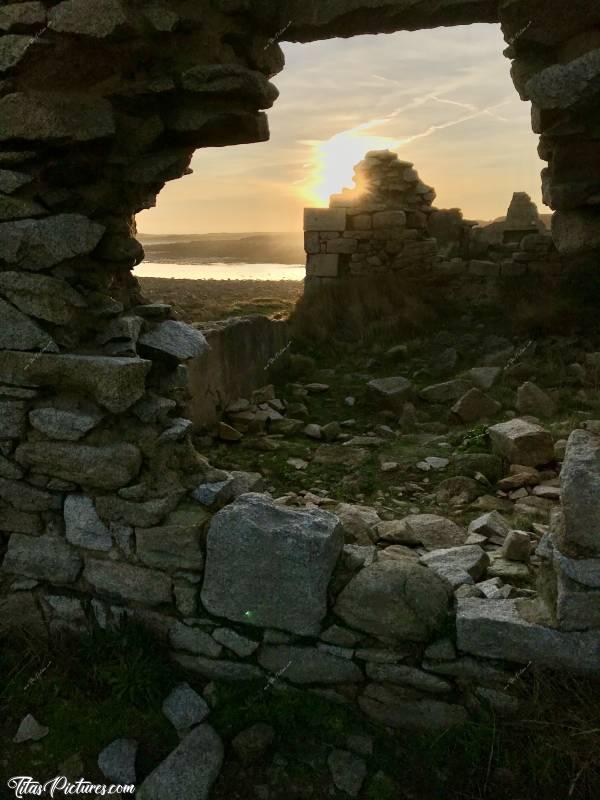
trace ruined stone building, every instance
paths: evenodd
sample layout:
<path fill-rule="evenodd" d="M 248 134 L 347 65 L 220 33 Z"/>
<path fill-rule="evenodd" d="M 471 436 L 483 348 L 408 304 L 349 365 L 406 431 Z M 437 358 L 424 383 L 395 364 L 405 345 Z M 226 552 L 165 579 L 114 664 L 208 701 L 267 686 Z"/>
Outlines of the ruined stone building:
<path fill-rule="evenodd" d="M 145 303 L 131 269 L 144 257 L 135 235 L 135 214 L 154 205 L 164 183 L 186 174 L 195 148 L 246 144 L 269 139 L 267 115 L 279 93 L 270 80 L 285 67 L 278 40 L 305 42 L 332 37 L 484 22 L 502 24 L 516 90 L 532 106 L 532 128 L 539 135 L 545 200 L 555 212 L 551 234 L 560 258 L 597 259 L 600 248 L 600 157 L 597 105 L 600 92 L 599 7 L 597 0 L 415 0 L 195 0 L 30 0 L 0 6 L 0 595 L 2 626 L 24 624 L 41 636 L 63 630 L 80 631 L 127 616 L 142 620 L 177 652 L 177 660 L 206 677 L 236 678 L 278 673 L 292 659 L 289 679 L 299 684 L 356 685 L 360 705 L 387 723 L 392 700 L 381 687 L 382 666 L 366 662 L 335 651 L 347 643 L 321 637 L 333 614 L 368 638 L 370 651 L 411 642 L 419 654 L 439 632 L 451 601 L 442 583 L 428 567 L 360 563 L 345 554 L 337 521 L 327 513 L 273 509 L 265 496 L 250 495 L 226 508 L 206 538 L 213 511 L 260 486 L 256 476 L 215 471 L 193 445 L 185 415 L 187 364 L 207 347 L 203 334 L 172 318 L 169 306 Z M 458 647 L 467 654 L 598 672 L 600 664 L 600 624 L 597 612 L 600 555 L 598 443 L 586 433 L 570 442 L 563 518 L 544 545 L 555 588 L 545 599 L 553 625 L 523 617 L 516 600 L 464 600 L 457 611 Z M 536 262 L 546 237 L 523 238 L 520 259 L 495 261 L 458 252 L 440 260 L 432 228 L 434 191 L 419 181 L 411 165 L 374 153 L 358 171 L 376 177 L 364 208 L 349 193 L 335 199 L 330 209 L 306 213 L 309 278 L 328 279 L 389 269 L 448 270 L 486 276 Z M 461 686 L 451 682 L 447 701 L 418 699 L 418 709 L 449 725 L 466 719 Z M 403 610 L 394 629 L 380 629 L 387 610 L 369 604 L 377 580 L 397 593 Z M 251 642 L 226 649 L 210 634 L 225 621 Z M 335 565 L 354 577 L 333 603 L 328 588 Z M 239 517 L 255 520 L 258 539 L 250 549 L 240 546 Z M 264 554 L 281 580 L 273 586 L 262 568 Z M 401 588 L 418 583 L 418 602 Z M 144 798 L 160 797 L 160 791 L 148 786 Z M 319 553 L 312 570 L 304 553 Z"/>

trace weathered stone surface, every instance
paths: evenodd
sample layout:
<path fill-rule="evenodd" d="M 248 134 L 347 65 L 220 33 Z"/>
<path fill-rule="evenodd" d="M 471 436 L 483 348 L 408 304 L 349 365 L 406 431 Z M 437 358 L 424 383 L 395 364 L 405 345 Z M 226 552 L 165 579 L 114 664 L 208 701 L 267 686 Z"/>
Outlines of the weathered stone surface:
<path fill-rule="evenodd" d="M 214 639 L 225 647 L 241 657 L 248 657 L 258 649 L 259 643 L 253 640 L 239 634 L 234 630 L 226 628 L 219 628 L 213 631 L 212 635 Z"/>
<path fill-rule="evenodd" d="M 420 396 L 424 400 L 431 403 L 446 403 L 458 400 L 462 396 L 472 388 L 472 384 L 468 381 L 461 379 L 454 380 L 432 385 L 425 388 L 420 392 Z"/>
<path fill-rule="evenodd" d="M 253 103 L 257 109 L 266 109 L 271 107 L 279 95 L 278 90 L 261 73 L 236 64 L 221 64 L 217 65 L 203 65 L 195 67 L 185 72 L 182 76 L 182 84 L 184 88 L 190 91 L 211 97 L 215 95 L 242 95 L 245 101 Z"/>
<path fill-rule="evenodd" d="M 142 335 L 139 340 L 139 344 L 158 354 L 170 356 L 179 360 L 186 360 L 200 356 L 208 349 L 208 344 L 203 334 L 185 323 L 173 320 L 166 320 L 150 331 Z"/>
<path fill-rule="evenodd" d="M 176 507 L 180 497 L 179 493 L 162 498 L 158 498 L 143 502 L 129 501 L 113 495 L 96 498 L 96 508 L 101 518 L 111 522 L 124 524 L 133 526 L 138 525 L 145 527 L 155 526 L 162 522 L 166 515 Z"/>
<path fill-rule="evenodd" d="M 15 35 L 5 35 L 0 38 L 0 73 L 5 72 L 18 64 L 22 59 L 27 51 L 34 42 L 31 36 Z"/>
<path fill-rule="evenodd" d="M 428 732 L 444 730 L 467 723 L 468 715 L 463 706 L 427 699 L 418 699 L 398 687 L 384 686 L 376 684 L 370 684 L 359 698 L 359 704 L 364 713 L 378 723 L 394 728 Z"/>
<path fill-rule="evenodd" d="M 440 678 L 418 669 L 403 665 L 368 663 L 366 668 L 367 676 L 374 681 L 385 683 L 401 684 L 423 692 L 436 693 L 445 693 L 452 690 L 451 684 Z"/>
<path fill-rule="evenodd" d="M 0 531 L 5 531 L 8 533 L 29 533 L 35 536 L 43 530 L 43 523 L 41 514 L 27 511 L 18 511 L 10 506 L 0 502 Z"/>
<path fill-rule="evenodd" d="M 224 749 L 221 740 L 213 728 L 206 724 L 202 724 L 190 732 L 170 755 L 144 780 L 136 795 L 141 800 L 163 800 L 167 797 L 177 800 L 182 800 L 192 797 L 196 800 L 208 800 L 212 786 L 219 774 L 224 756 Z"/>
<path fill-rule="evenodd" d="M 345 536 L 345 542 L 351 544 L 370 545 L 377 538 L 374 531 L 375 526 L 382 521 L 377 512 L 371 507 L 363 506 L 347 503 L 339 503 L 335 509 L 335 514 L 339 519 L 343 527 Z"/>
<path fill-rule="evenodd" d="M 36 742 L 44 738 L 49 734 L 49 728 L 40 724 L 30 713 L 21 722 L 17 731 L 17 732 L 13 738 L 13 742 L 18 744 L 30 741 Z"/>
<path fill-rule="evenodd" d="M 469 535 L 474 534 L 483 536 L 487 539 L 491 539 L 498 543 L 504 539 L 511 529 L 509 525 L 499 512 L 495 511 L 491 511 L 484 514 L 474 520 L 469 524 L 468 531 Z"/>
<path fill-rule="evenodd" d="M 401 413 L 404 403 L 414 395 L 414 388 L 411 382 L 404 377 L 398 376 L 371 380 L 367 385 L 368 392 L 374 399 L 385 407 Z"/>
<path fill-rule="evenodd" d="M 145 377 L 151 366 L 151 361 L 132 358 L 112 358 L 101 356 L 88 356 L 68 354 L 54 355 L 46 353 L 39 354 L 35 358 L 29 354 L 7 350 L 0 353 L 0 381 L 27 386 L 36 385 L 53 387 L 62 391 L 69 389 L 90 396 L 103 406 L 113 413 L 120 413 L 126 410 L 145 393 Z"/>
<path fill-rule="evenodd" d="M 124 601 L 133 601 L 149 607 L 171 602 L 171 579 L 166 575 L 157 571 L 133 566 L 128 564 L 86 557 L 83 578 L 99 593 L 116 597 Z"/>
<path fill-rule="evenodd" d="M 363 674 L 359 667 L 353 662 L 312 647 L 301 647 L 268 645 L 261 648 L 258 655 L 258 662 L 264 669 L 282 679 L 298 684 L 309 684 L 313 683 L 330 684 L 359 682 L 363 681 Z"/>
<path fill-rule="evenodd" d="M 233 620 L 266 627 L 279 628 L 302 634 L 316 633 L 326 612 L 326 593 L 329 580 L 343 545 L 343 532 L 338 520 L 331 514 L 317 510 L 298 511 L 276 506 L 264 495 L 246 494 L 216 514 L 209 529 L 204 583 L 202 591 L 202 602 L 211 613 Z"/>
<path fill-rule="evenodd" d="M 349 626 L 386 640 L 403 640 L 426 641 L 441 627 L 445 619 L 448 605 L 448 593 L 443 583 L 434 573 L 409 560 L 386 560 L 369 566 L 359 571 L 338 597 L 334 610 Z"/>
<path fill-rule="evenodd" d="M 127 785 L 136 784 L 136 773 L 135 764 L 138 748 L 138 744 L 135 740 L 127 739 L 117 739 L 110 743 L 98 756 L 98 766 L 107 780 L 114 784 Z"/>
<path fill-rule="evenodd" d="M 85 307 L 86 303 L 81 294 L 75 290 L 65 281 L 41 275 L 35 276 L 29 273 L 7 271 L 0 273 L 0 293 L 24 313 L 46 321 L 61 325 L 69 323 L 77 310 Z"/>
<path fill-rule="evenodd" d="M 473 368 L 466 373 L 467 379 L 473 383 L 478 388 L 484 391 L 488 391 L 495 385 L 502 373 L 502 368 L 493 366 L 491 367 L 479 367 Z"/>
<path fill-rule="evenodd" d="M 600 669 L 600 631 L 578 632 L 563 632 L 526 620 L 519 614 L 520 600 L 491 600 L 465 599 L 459 601 L 457 613 L 457 645 L 461 651 L 485 658 L 494 658 L 523 663 L 532 663 L 540 667 L 584 673 L 598 673 Z"/>
<path fill-rule="evenodd" d="M 2 565 L 2 571 L 47 581 L 54 584 L 64 584 L 73 583 L 81 572 L 82 562 L 77 552 L 61 539 L 48 536 L 34 537 L 15 533 L 10 538 L 7 552 Z"/>
<path fill-rule="evenodd" d="M 60 509 L 60 497 L 49 492 L 33 487 L 22 481 L 0 478 L 0 498 L 8 503 L 15 508 L 24 511 L 43 511 L 56 510 Z"/>
<path fill-rule="evenodd" d="M 333 209 L 321 208 L 323 209 L 308 208 L 304 208 L 304 231 L 336 231 L 343 232 L 346 228 L 346 210 L 342 208 Z"/>
<path fill-rule="evenodd" d="M 328 764 L 335 786 L 345 794 L 351 797 L 355 797 L 359 794 L 367 774 L 367 766 L 365 761 L 353 753 L 344 750 L 334 749 L 328 757 Z"/>
<path fill-rule="evenodd" d="M 68 541 L 77 546 L 92 550 L 107 551 L 111 549 L 113 544 L 110 532 L 100 519 L 97 513 L 92 499 L 84 495 L 70 495 L 65 499 L 64 512 L 66 536 Z"/>
<path fill-rule="evenodd" d="M 25 433 L 27 425 L 27 403 L 17 400 L 1 400 L 0 402 L 0 439 L 6 439 L 17 438 L 21 436 Z"/>
<path fill-rule="evenodd" d="M 16 463 L 2 455 L 0 455 L 0 478 L 3 478 L 11 480 L 18 480 L 24 476 L 24 472 Z M 4 438 L 1 435 L 0 438 Z"/>
<path fill-rule="evenodd" d="M 349 8 L 347 0 L 334 0 L 326 3 L 301 0 L 288 0 L 275 7 L 267 0 L 259 0 L 253 7 L 257 19 L 268 22 L 275 31 L 289 26 L 285 31 L 285 40 L 290 41 L 311 41 L 332 36 L 347 36 L 360 34 L 390 32 L 478 22 L 499 22 L 497 3 L 486 0 L 444 0 L 433 5 L 420 3 L 407 5 L 403 3 L 390 8 L 388 0 L 369 0 L 367 15 L 364 2 L 355 2 Z"/>
<path fill-rule="evenodd" d="M 540 426 L 518 418 L 494 425 L 489 429 L 489 433 L 493 448 L 500 455 L 506 458 L 512 463 L 527 466 L 536 466 L 545 464 L 552 461 L 554 457 L 553 443 L 552 436 Z"/>
<path fill-rule="evenodd" d="M 556 403 L 547 393 L 538 387 L 535 383 L 528 381 L 520 386 L 517 393 L 517 409 L 522 414 L 537 417 L 550 417 L 554 415 L 556 411 Z"/>
<path fill-rule="evenodd" d="M 452 408 L 453 413 L 457 415 L 462 422 L 467 423 L 475 422 L 481 419 L 488 419 L 493 417 L 501 410 L 501 404 L 482 392 L 480 389 L 472 388 L 467 393 L 462 396 Z"/>
<path fill-rule="evenodd" d="M 148 528 L 137 527 L 136 532 L 137 553 L 140 560 L 147 565 L 161 569 L 174 569 L 201 570 L 204 562 L 201 546 L 201 537 L 211 516 L 202 509 L 190 509 L 174 512 L 163 526 Z"/>
<path fill-rule="evenodd" d="M 10 194 L 19 188 L 29 183 L 34 179 L 29 175 L 9 170 L 0 169 L 0 192 L 4 194 Z"/>
<path fill-rule="evenodd" d="M 35 0 L 28 2 L 21 2 L 3 7 L 0 11 L 0 31 L 9 32 L 15 28 L 25 26 L 40 25 L 44 23 L 46 19 L 46 12 L 42 3 Z"/>
<path fill-rule="evenodd" d="M 559 572 L 557 583 L 556 616 L 561 629 L 567 631 L 581 631 L 600 628 L 600 591 L 592 589 L 577 583 Z"/>
<path fill-rule="evenodd" d="M 211 658 L 220 658 L 223 648 L 206 632 L 197 627 L 184 624 L 176 621 L 169 629 L 169 642 L 174 649 L 187 651 L 196 655 L 207 656 Z"/>
<path fill-rule="evenodd" d="M 528 562 L 530 556 L 532 544 L 529 534 L 523 531 L 517 531 L 515 530 L 508 533 L 502 546 L 501 553 L 503 558 L 511 561 Z"/>
<path fill-rule="evenodd" d="M 102 419 L 102 414 L 92 410 L 84 411 L 66 410 L 49 407 L 33 409 L 29 414 L 29 420 L 33 427 L 50 438 L 67 441 L 78 441 L 99 424 Z"/>
<path fill-rule="evenodd" d="M 60 33 L 75 34 L 97 38 L 107 37 L 126 24 L 127 18 L 119 0 L 65 0 L 52 9 L 49 16 L 49 29 Z"/>
<path fill-rule="evenodd" d="M 574 430 L 569 438 L 561 473 L 562 495 L 562 503 L 565 522 L 564 531 L 565 544 L 589 551 L 593 555 L 600 555 L 600 437 L 584 430 Z"/>
<path fill-rule="evenodd" d="M 19 350 L 43 350 L 47 352 L 57 352 L 58 348 L 50 335 L 27 316 L 0 298 L 0 315 L 2 322 L 0 329 L 0 348 Z"/>
<path fill-rule="evenodd" d="M 41 270 L 54 266 L 62 261 L 90 253 L 97 245 L 105 230 L 104 226 L 78 214 L 61 214 L 39 220 L 25 220 L 0 224 L 0 240 L 7 246 L 0 255 L 7 263 L 29 271 Z"/>
<path fill-rule="evenodd" d="M 253 763 L 262 757 L 270 747 L 275 737 L 275 731 L 271 726 L 264 723 L 255 723 L 235 736 L 232 741 L 232 746 L 235 753 L 240 760 L 245 766 Z"/>
<path fill-rule="evenodd" d="M 253 664 L 215 659 L 198 656 L 194 656 L 176 652 L 173 659 L 185 669 L 201 675 L 209 680 L 240 681 L 248 681 L 259 680 L 265 676 L 263 670 Z"/>
<path fill-rule="evenodd" d="M 464 545 L 466 536 L 464 529 L 451 520 L 434 514 L 414 514 L 399 520 L 380 522 L 376 528 L 376 534 L 380 540 L 391 543 L 414 546 L 421 545 L 429 549 L 437 549 L 441 547 L 447 547 Z"/>
<path fill-rule="evenodd" d="M 448 582 L 451 588 L 455 589 L 462 584 L 470 584 L 484 575 L 489 562 L 489 557 L 483 549 L 476 545 L 467 545 L 448 549 L 435 550 L 421 557 L 420 562 L 432 570 L 442 579 Z"/>
<path fill-rule="evenodd" d="M 600 217 L 595 209 L 579 208 L 571 211 L 557 211 L 552 217 L 552 230 L 553 238 L 560 254 L 567 256 L 572 254 L 583 253 L 597 249 L 600 245 Z"/>
<path fill-rule="evenodd" d="M 22 465 L 34 468 L 44 474 L 94 488 L 111 491 L 124 486 L 137 476 L 141 466 L 142 458 L 139 448 L 129 444 L 118 444 L 102 447 L 93 447 L 80 444 L 49 442 L 32 442 L 20 445 L 16 452 L 16 459 Z"/>
<path fill-rule="evenodd" d="M 200 723 L 208 716 L 210 709 L 205 700 L 186 683 L 181 683 L 169 695 L 162 704 L 162 711 L 178 732 Z"/>
<path fill-rule="evenodd" d="M 600 52 L 597 48 L 563 64 L 554 64 L 536 73 L 525 85 L 525 91 L 528 98 L 540 109 L 566 109 L 594 95 L 597 91 L 598 80 L 600 79 Z"/>
<path fill-rule="evenodd" d="M 114 135 L 115 129 L 111 106 L 108 101 L 99 97 L 92 98 L 85 95 L 62 95 L 54 93 L 28 92 L 19 92 L 5 95 L 0 101 L 0 141 L 7 141 L 13 139 L 22 139 L 32 141 L 73 140 L 83 142 L 104 138 Z"/>

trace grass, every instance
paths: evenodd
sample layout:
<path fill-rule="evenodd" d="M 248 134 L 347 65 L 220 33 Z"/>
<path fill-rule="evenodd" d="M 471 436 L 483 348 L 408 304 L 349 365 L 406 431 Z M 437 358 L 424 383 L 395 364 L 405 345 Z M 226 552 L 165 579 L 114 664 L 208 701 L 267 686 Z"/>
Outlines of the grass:
<path fill-rule="evenodd" d="M 144 295 L 150 302 L 166 302 L 172 304 L 177 315 L 184 321 L 190 323 L 202 322 L 236 316 L 259 314 L 275 318 L 285 318 L 290 314 L 296 302 L 302 293 L 302 283 L 297 281 L 227 280 L 203 280 L 181 279 L 143 278 L 140 281 Z"/>
<path fill-rule="evenodd" d="M 99 752 L 114 739 L 124 737 L 139 739 L 145 743 L 140 753 L 140 766 L 149 768 L 166 755 L 177 740 L 161 712 L 162 701 L 175 684 L 177 674 L 167 657 L 142 628 L 130 624 L 124 629 L 114 632 L 98 630 L 77 640 L 61 638 L 50 645 L 25 639 L 0 642 L 0 737 L 4 744 L 0 760 L 0 774 L 30 774 L 33 769 L 37 778 L 55 776 L 61 763 L 78 753 L 84 764 L 87 777 L 100 777 L 96 763 Z M 30 713 L 51 731 L 40 745 L 13 744 L 12 739 L 21 719 Z"/>
<path fill-rule="evenodd" d="M 250 786 L 270 785 L 269 800 L 297 800 L 330 796 L 327 758 L 333 748 L 346 748 L 349 734 L 372 736 L 374 747 L 361 800 L 543 800 L 550 798 L 595 800 L 600 790 L 600 681 L 583 677 L 523 670 L 515 674 L 511 692 L 521 700 L 519 716 L 503 719 L 481 708 L 464 727 L 441 733 L 394 731 L 369 722 L 353 704 L 338 704 L 315 694 L 272 681 L 216 685 L 217 704 L 208 719 L 226 743 L 226 764 L 213 792 L 211 800 L 254 800 Z M 13 774 L 33 775 L 37 780 L 51 778 L 65 770 L 65 762 L 81 762 L 86 780 L 103 781 L 95 762 L 100 751 L 115 738 L 133 738 L 139 742 L 138 775 L 141 780 L 177 745 L 177 737 L 161 711 L 162 700 L 184 676 L 173 666 L 164 650 L 140 627 L 129 624 L 116 632 L 98 631 L 78 641 L 60 640 L 50 648 L 24 639 L 0 642 L 0 734 L 3 745 L 0 755 L 0 786 Z M 271 724 L 276 734 L 273 747 L 264 760 L 243 768 L 227 745 L 238 732 L 257 722 Z M 34 744 L 12 744 L 12 738 L 21 718 L 30 712 L 51 730 L 47 737 Z M 204 682 L 185 675 L 193 687 L 202 693 Z"/>

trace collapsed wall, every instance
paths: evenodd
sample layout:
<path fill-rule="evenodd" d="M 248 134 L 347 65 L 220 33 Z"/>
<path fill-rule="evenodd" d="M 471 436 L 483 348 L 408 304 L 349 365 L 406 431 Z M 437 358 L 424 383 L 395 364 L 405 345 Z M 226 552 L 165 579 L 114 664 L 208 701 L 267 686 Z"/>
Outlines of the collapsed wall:
<path fill-rule="evenodd" d="M 448 587 L 423 565 L 373 563 L 371 551 L 344 549 L 336 519 L 328 515 L 281 511 L 269 499 L 246 494 L 262 487 L 256 475 L 216 472 L 194 448 L 185 409 L 188 381 L 185 363 L 207 349 L 204 335 L 173 319 L 169 306 L 144 302 L 131 271 L 144 255 L 135 237 L 134 214 L 153 205 L 165 182 L 186 175 L 195 148 L 263 141 L 269 137 L 265 114 L 278 95 L 269 79 L 284 66 L 278 42 L 290 5 L 233 0 L 124 3 L 117 0 L 5 3 L 0 11 L 0 557 L 1 628 L 21 625 L 40 635 L 84 631 L 94 622 L 107 627 L 124 617 L 140 619 L 172 646 L 178 660 L 208 678 L 246 679 L 274 673 L 300 685 L 336 687 L 386 724 L 447 725 L 464 719 L 469 693 L 463 685 L 481 682 L 463 662 L 458 680 L 434 677 L 421 669 L 423 656 L 443 662 L 448 644 L 427 653 L 427 645 L 439 638 L 450 606 Z M 593 112 L 598 76 L 596 41 L 587 30 L 600 19 L 596 4 L 586 4 L 566 23 L 561 2 L 537 12 L 535 2 L 497 4 L 488 0 L 448 0 L 440 4 L 406 3 L 304 3 L 287 39 L 503 18 L 515 63 L 515 80 L 534 101 L 534 127 L 542 132 L 542 155 L 551 162 L 544 183 L 549 203 L 560 210 L 553 236 L 564 253 L 588 252 L 600 245 L 598 214 L 598 151 Z M 514 604 L 487 623 L 485 611 L 468 607 L 459 620 L 459 646 L 464 653 L 494 654 L 490 641 L 527 630 L 527 646 L 505 656 L 545 661 L 558 641 L 570 667 L 597 669 L 597 632 L 566 632 L 515 618 Z M 371 228 L 350 227 L 352 237 L 342 237 L 349 214 L 339 207 L 335 240 L 364 242 L 360 230 L 382 231 L 384 240 L 426 270 L 437 262 L 421 216 L 428 214 L 430 191 L 415 192 L 413 211 L 368 211 Z M 559 583 L 555 614 L 560 626 L 567 624 Z M 574 579 L 588 594 L 590 575 L 587 564 Z M 595 459 L 582 459 L 584 474 L 597 475 Z M 402 236 L 387 236 L 406 215 Z M 240 500 L 213 518 L 213 512 L 243 494 Z M 478 630 L 492 633 L 477 644 Z"/>
<path fill-rule="evenodd" d="M 435 190 L 423 183 L 411 162 L 402 161 L 392 151 L 370 151 L 355 168 L 354 187 L 331 197 L 329 209 L 305 208 L 304 223 L 307 258 L 305 288 L 309 294 L 323 286 L 357 278 L 371 280 L 376 288 L 378 276 L 387 275 L 405 285 L 409 280 L 444 291 L 444 298 L 472 304 L 497 303 L 507 283 L 527 275 L 535 275 L 537 284 L 556 281 L 566 268 L 531 200 L 525 193 L 515 193 L 499 237 L 495 226 L 491 236 L 485 228 L 475 228 L 476 223 L 464 220 L 459 209 L 443 210 L 434 208 Z"/>

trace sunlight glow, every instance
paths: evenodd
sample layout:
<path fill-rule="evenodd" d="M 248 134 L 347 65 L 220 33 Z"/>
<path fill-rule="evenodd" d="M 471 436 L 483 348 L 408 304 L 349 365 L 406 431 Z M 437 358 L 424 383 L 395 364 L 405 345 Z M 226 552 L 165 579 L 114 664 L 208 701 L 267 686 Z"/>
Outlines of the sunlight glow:
<path fill-rule="evenodd" d="M 394 149 L 404 142 L 389 137 L 366 135 L 358 127 L 335 134 L 330 140 L 303 142 L 313 147 L 311 170 L 309 178 L 303 183 L 302 196 L 314 207 L 327 207 L 330 195 L 339 192 L 344 188 L 354 188 L 353 173 L 355 165 L 362 160 L 368 151 L 375 150 Z"/>

